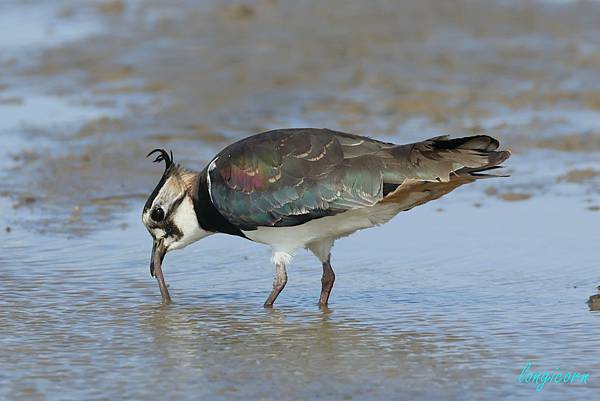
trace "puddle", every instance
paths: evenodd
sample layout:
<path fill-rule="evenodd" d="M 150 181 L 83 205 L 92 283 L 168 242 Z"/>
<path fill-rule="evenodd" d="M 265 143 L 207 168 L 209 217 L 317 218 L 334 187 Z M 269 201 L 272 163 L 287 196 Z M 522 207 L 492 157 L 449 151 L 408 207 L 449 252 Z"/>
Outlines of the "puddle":
<path fill-rule="evenodd" d="M 14 54 L 29 49 L 36 49 L 55 46 L 69 42 L 79 40 L 101 31 L 102 27 L 97 21 L 89 18 L 60 18 L 61 9 L 50 2 L 12 1 L 3 1 L 0 7 L 0 24 L 3 28 L 4 34 L 0 36 L 0 47 L 5 52 Z"/>
<path fill-rule="evenodd" d="M 105 114 L 105 110 L 96 109 L 91 107 L 81 106 L 67 99 L 53 96 L 34 94 L 29 94 L 17 104 L 0 104 L 0 132 L 6 133 L 10 131 L 22 131 L 28 129 L 32 131 L 42 128 L 50 129 L 69 124 L 78 125 L 89 119 L 97 118 Z"/>

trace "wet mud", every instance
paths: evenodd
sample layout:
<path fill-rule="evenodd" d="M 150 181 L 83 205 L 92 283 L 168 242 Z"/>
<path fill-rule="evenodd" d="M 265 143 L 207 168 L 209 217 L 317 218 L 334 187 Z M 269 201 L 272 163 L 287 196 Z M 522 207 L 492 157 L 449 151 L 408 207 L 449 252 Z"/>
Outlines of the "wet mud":
<path fill-rule="evenodd" d="M 72 399 L 145 398 L 276 399 L 266 387 L 278 385 L 288 389 L 278 399 L 311 399 L 317 393 L 324 399 L 391 399 L 402 393 L 412 399 L 510 399 L 533 396 L 535 389 L 516 384 L 519 370 L 529 359 L 545 367 L 600 372 L 597 338 L 589 335 L 598 325 L 598 295 L 590 296 L 599 281 L 597 248 L 600 232 L 600 4 L 592 1 L 345 1 L 324 2 L 279 0 L 182 2 L 109 0 L 89 2 L 2 2 L 0 22 L 9 33 L 0 38 L 0 251 L 0 367 L 1 399 L 60 399 L 66 387 Z M 493 135 L 514 152 L 504 172 L 511 177 L 480 182 L 401 216 L 380 229 L 359 234 L 336 245 L 337 280 L 329 314 L 316 309 L 320 267 L 307 255 L 299 255 L 279 308 L 266 312 L 259 307 L 272 279 L 268 250 L 230 238 L 216 237 L 166 259 L 165 272 L 175 304 L 162 308 L 156 282 L 147 275 L 151 242 L 139 221 L 140 209 L 162 172 L 144 156 L 153 148 L 173 149 L 176 161 L 198 170 L 222 147 L 245 136 L 275 127 L 328 127 L 400 143 L 446 134 L 457 136 L 481 133 Z M 548 400 L 587 398 L 599 390 L 595 383 L 585 388 L 554 387 L 543 391 Z M 579 345 L 565 353 L 566 343 Z"/>
<path fill-rule="evenodd" d="M 586 153 L 600 149 L 597 142 L 600 115 L 594 16 L 600 16 L 598 8 L 584 2 L 562 6 L 464 2 L 442 5 L 432 1 L 408 2 L 401 7 L 387 1 L 370 8 L 359 3 L 339 8 L 307 2 L 257 2 L 238 4 L 206 4 L 184 3 L 180 9 L 154 1 L 133 2 L 109 1 L 90 5 L 66 4 L 58 11 L 48 7 L 48 24 L 78 25 L 89 20 L 90 32 L 81 38 L 38 50 L 33 57 L 5 56 L 0 62 L 7 66 L 0 106 L 30 109 L 26 86 L 63 104 L 56 107 L 69 109 L 72 104 L 81 109 L 57 123 L 41 115 L 39 123 L 23 120 L 8 128 L 34 141 L 42 136 L 48 143 L 46 152 L 37 144 L 8 152 L 17 159 L 4 179 L 26 176 L 27 183 L 11 183 L 11 198 L 17 205 L 21 197 L 36 196 L 45 199 L 41 204 L 64 209 L 83 208 L 83 222 L 98 223 L 102 209 L 85 207 L 97 197 L 136 196 L 146 191 L 155 176 L 142 156 L 150 148 L 161 146 L 175 149 L 178 160 L 197 168 L 219 148 L 240 137 L 271 128 L 290 126 L 324 126 L 401 142 L 446 133 L 457 135 L 485 132 L 499 137 L 518 153 L 546 149 L 554 151 L 575 151 Z M 509 201 L 527 199 L 531 191 L 511 189 L 499 198 Z M 34 160 L 23 155 L 35 152 L 44 155 Z M 67 213 L 57 213 L 62 223 L 69 218 Z"/>

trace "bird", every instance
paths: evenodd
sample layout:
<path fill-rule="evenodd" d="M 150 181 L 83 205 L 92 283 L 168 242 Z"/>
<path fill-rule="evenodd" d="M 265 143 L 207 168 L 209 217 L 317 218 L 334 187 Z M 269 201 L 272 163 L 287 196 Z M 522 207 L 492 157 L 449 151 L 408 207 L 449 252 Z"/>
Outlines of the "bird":
<path fill-rule="evenodd" d="M 488 174 L 511 156 L 510 150 L 499 150 L 499 141 L 487 135 L 479 135 L 451 138 L 447 135 L 407 144 L 396 144 L 353 134 L 318 128 L 291 128 L 267 131 L 244 138 L 226 147 L 208 162 L 202 172 L 193 171 L 174 162 L 172 152 L 155 148 L 147 156 L 157 155 L 154 162 L 166 164 L 163 175 L 144 205 L 142 219 L 153 240 L 150 268 L 151 275 L 157 278 L 163 304 L 171 303 L 171 299 L 161 267 L 166 253 L 186 246 L 210 235 L 223 233 L 270 246 L 275 273 L 271 291 L 263 306 L 271 308 L 287 282 L 287 268 L 298 250 L 307 249 L 318 258 L 322 266 L 321 290 L 318 305 L 326 308 L 336 278 L 331 263 L 331 251 L 335 241 L 360 230 L 382 225 L 398 214 L 438 198 L 461 186 L 481 179 L 507 176 Z"/>

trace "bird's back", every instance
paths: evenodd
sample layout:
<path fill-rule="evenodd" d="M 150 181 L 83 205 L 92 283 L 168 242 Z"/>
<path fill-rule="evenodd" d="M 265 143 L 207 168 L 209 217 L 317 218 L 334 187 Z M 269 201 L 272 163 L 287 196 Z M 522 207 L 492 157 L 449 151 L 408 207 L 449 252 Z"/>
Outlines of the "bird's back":
<path fill-rule="evenodd" d="M 382 202 L 389 203 L 402 198 L 403 208 L 411 208 L 411 201 L 398 196 L 399 191 L 409 184 L 413 191 L 420 191 L 416 183 L 438 183 L 434 192 L 440 196 L 465 183 L 475 180 L 480 172 L 497 166 L 511 154 L 506 151 L 497 151 L 499 141 L 484 135 L 452 139 L 440 137 L 405 145 L 397 145 L 361 136 L 322 129 L 305 128 L 269 131 L 246 138 L 229 146 L 219 153 L 209 167 L 211 200 L 222 215 L 243 230 L 253 230 L 259 227 L 278 227 L 299 225 L 318 218 L 335 215 L 352 210 L 372 207 Z M 431 191 L 432 184 L 428 184 L 427 190 Z M 420 197 L 417 202 L 424 202 Z"/>

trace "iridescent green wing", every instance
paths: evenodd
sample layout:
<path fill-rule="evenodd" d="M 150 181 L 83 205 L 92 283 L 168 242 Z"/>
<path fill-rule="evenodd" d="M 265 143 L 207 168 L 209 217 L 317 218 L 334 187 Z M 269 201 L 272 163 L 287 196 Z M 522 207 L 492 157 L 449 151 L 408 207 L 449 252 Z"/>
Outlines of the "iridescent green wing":
<path fill-rule="evenodd" d="M 366 138 L 325 130 L 307 129 L 269 131 L 243 140 L 223 150 L 209 167 L 211 199 L 221 214 L 237 227 L 248 230 L 261 226 L 291 226 L 300 224 L 316 218 L 337 214 L 351 209 L 374 205 L 383 198 L 383 161 L 377 154 L 382 148 L 394 146 Z"/>

